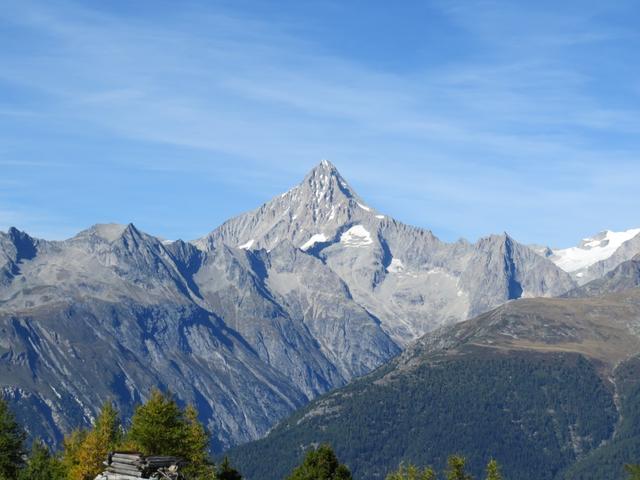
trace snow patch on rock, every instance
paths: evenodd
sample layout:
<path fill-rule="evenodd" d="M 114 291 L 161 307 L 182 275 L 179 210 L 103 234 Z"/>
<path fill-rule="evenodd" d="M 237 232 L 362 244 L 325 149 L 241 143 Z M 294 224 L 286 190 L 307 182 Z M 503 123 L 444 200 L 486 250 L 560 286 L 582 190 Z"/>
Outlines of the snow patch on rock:
<path fill-rule="evenodd" d="M 255 241 L 254 239 L 250 239 L 250 240 L 243 244 L 238 246 L 238 248 L 247 250 L 251 248 Z"/>
<path fill-rule="evenodd" d="M 327 236 L 321 233 L 319 234 L 315 234 L 306 242 L 299 248 L 304 251 L 305 251 L 312 247 L 314 245 L 319 242 L 323 242 L 327 241 Z"/>
<path fill-rule="evenodd" d="M 404 271 L 405 267 L 403 263 L 400 259 L 394 258 L 393 258 L 386 270 L 390 273 L 400 273 Z"/>
<path fill-rule="evenodd" d="M 346 247 L 362 247 L 367 246 L 372 244 L 373 242 L 371 235 L 362 225 L 355 225 L 342 234 L 340 238 L 340 242 Z"/>

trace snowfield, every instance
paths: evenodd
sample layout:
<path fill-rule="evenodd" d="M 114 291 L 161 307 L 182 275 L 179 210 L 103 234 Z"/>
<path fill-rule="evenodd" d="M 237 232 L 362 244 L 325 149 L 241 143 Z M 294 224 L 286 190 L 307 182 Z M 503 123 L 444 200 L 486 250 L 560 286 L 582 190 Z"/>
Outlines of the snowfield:
<path fill-rule="evenodd" d="M 615 232 L 608 230 L 604 231 L 592 238 L 587 238 L 583 240 L 579 246 L 563 249 L 553 250 L 553 254 L 550 258 L 558 267 L 567 272 L 571 273 L 588 267 L 600 261 L 611 257 L 622 244 L 640 234 L 640 229 L 631 229 L 621 232 Z"/>

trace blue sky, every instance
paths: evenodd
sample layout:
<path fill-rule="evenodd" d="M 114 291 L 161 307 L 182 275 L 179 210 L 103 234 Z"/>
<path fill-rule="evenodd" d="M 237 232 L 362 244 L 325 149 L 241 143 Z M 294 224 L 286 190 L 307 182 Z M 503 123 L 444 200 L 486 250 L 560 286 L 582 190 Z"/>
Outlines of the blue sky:
<path fill-rule="evenodd" d="M 66 238 L 96 222 L 132 222 L 147 232 L 169 238 L 191 239 L 204 235 L 227 218 L 252 208 L 294 185 L 323 157 L 332 161 L 363 198 L 378 210 L 411 224 L 429 228 L 446 241 L 506 231 L 522 242 L 566 246 L 602 229 L 623 229 L 640 226 L 640 77 L 639 2 L 387 1 L 128 1 L 0 1 L 0 230 L 12 225 L 44 238 Z"/>

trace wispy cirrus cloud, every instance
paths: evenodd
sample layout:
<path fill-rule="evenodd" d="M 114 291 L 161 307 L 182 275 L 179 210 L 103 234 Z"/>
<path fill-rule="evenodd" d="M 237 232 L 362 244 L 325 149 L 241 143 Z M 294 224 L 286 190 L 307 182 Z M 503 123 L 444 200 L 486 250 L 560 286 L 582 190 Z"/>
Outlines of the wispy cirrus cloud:
<path fill-rule="evenodd" d="M 172 187 L 174 197 L 194 195 L 190 182 L 210 189 L 199 194 L 217 210 L 192 209 L 192 215 L 180 216 L 170 231 L 153 231 L 171 238 L 202 234 L 227 217 L 287 188 L 321 157 L 332 158 L 365 196 L 377 198 L 390 213 L 453 238 L 509 229 L 526 241 L 543 241 L 542 233 L 562 244 L 595 228 L 627 226 L 629 214 L 615 193 L 631 191 L 624 179 L 640 177 L 637 159 L 640 107 L 637 96 L 626 102 L 600 90 L 601 72 L 594 71 L 589 51 L 600 55 L 636 40 L 633 30 L 601 20 L 603 6 L 587 4 L 559 13 L 542 5 L 522 10 L 503 2 L 433 2 L 433 6 L 464 40 L 446 61 L 418 64 L 411 71 L 381 67 L 325 45 L 322 38 L 305 35 L 296 18 L 271 21 L 252 14 L 252 10 L 217 9 L 197 2 L 131 13 L 74 2 L 47 3 L 27 1 L 5 6 L 5 35 L 13 44 L 1 54 L 0 83 L 18 94 L 0 96 L 0 121 L 11 127 L 2 137 L 18 144 L 2 154 L 6 163 L 45 152 L 46 161 L 77 164 L 77 168 L 61 167 L 58 182 L 70 181 L 80 193 L 91 183 L 116 208 L 131 210 L 134 218 L 160 216 L 132 208 L 137 188 L 159 203 Z M 126 176 L 118 198 L 91 175 L 87 165 Z M 36 118 L 4 120 L 1 111 L 37 112 Z M 634 89 L 630 79 L 609 79 L 609 85 L 628 92 Z M 445 34 L 439 43 L 421 47 L 447 49 Z M 151 229 L 160 228 L 160 218 L 148 222 Z M 35 164 L 26 175 L 39 176 Z M 611 164 L 623 175 L 611 175 Z M 33 202 L 45 202 L 38 193 Z M 624 68 L 614 62 L 607 68 Z"/>

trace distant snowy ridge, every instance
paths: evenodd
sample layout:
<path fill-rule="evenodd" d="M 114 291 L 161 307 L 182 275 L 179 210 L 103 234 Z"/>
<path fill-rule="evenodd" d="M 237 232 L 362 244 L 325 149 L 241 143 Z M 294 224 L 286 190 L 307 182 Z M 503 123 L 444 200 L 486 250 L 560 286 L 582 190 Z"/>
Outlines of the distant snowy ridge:
<path fill-rule="evenodd" d="M 577 246 L 564 249 L 558 249 L 552 250 L 553 254 L 549 257 L 558 267 L 567 272 L 572 273 L 589 267 L 600 261 L 605 260 L 612 256 L 624 243 L 640 234 L 640 228 L 617 232 L 607 230 L 602 232 L 591 238 L 586 238 Z"/>

